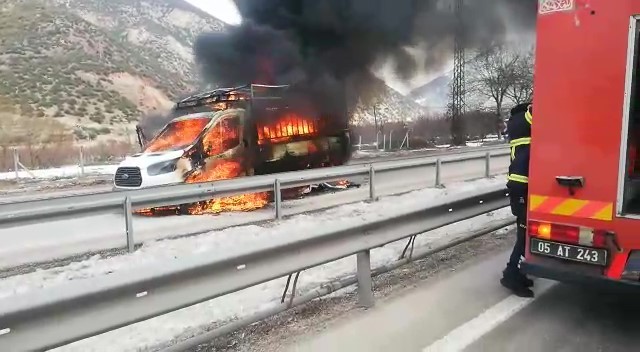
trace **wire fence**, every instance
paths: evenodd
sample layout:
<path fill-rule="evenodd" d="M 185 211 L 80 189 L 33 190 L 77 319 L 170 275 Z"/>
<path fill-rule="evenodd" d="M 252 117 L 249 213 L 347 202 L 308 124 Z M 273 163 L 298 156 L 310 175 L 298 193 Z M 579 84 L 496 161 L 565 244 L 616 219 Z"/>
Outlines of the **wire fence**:
<path fill-rule="evenodd" d="M 116 141 L 107 141 L 85 146 L 79 145 L 69 142 L 40 144 L 36 145 L 4 146 L 0 146 L 0 171 L 5 172 L 15 172 L 16 168 L 24 170 L 31 170 L 52 168 L 71 165 L 85 166 L 99 164 L 110 164 L 119 162 L 127 155 L 132 153 L 138 151 L 139 147 L 128 142 Z"/>

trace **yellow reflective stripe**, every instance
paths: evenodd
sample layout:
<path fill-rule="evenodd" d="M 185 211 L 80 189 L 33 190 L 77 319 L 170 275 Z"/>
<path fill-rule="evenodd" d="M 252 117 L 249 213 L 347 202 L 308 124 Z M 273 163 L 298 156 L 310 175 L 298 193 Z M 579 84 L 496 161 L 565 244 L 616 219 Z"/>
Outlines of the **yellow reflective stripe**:
<path fill-rule="evenodd" d="M 521 183 L 528 183 L 528 177 L 526 176 L 519 175 L 515 174 L 511 174 L 509 175 L 508 176 L 508 180 Z"/>
<path fill-rule="evenodd" d="M 525 118 L 527 122 L 531 125 L 532 123 L 532 115 L 528 110 L 525 114 Z"/>
<path fill-rule="evenodd" d="M 522 138 L 515 139 L 509 142 L 512 147 L 514 147 L 522 145 L 526 145 L 531 143 L 531 137 L 524 137 Z"/>
<path fill-rule="evenodd" d="M 515 155 L 516 147 L 512 147 L 510 148 L 511 150 L 511 160 L 512 162 L 515 158 Z"/>

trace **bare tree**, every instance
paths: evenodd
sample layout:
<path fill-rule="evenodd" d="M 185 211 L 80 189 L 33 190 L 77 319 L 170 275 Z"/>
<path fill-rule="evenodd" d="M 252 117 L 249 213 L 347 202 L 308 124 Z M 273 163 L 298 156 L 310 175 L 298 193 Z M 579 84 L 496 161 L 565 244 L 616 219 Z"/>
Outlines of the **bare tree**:
<path fill-rule="evenodd" d="M 507 96 L 513 103 L 518 104 L 531 101 L 533 93 L 533 78 L 534 50 L 530 49 L 520 55 L 515 65 L 514 78 L 512 84 L 507 91 Z"/>
<path fill-rule="evenodd" d="M 491 100 L 495 105 L 495 125 L 498 135 L 502 134 L 500 126 L 502 122 L 501 114 L 504 102 L 508 97 L 508 92 L 514 85 L 521 59 L 521 54 L 502 45 L 495 45 L 482 50 L 471 62 L 471 70 L 467 84 L 468 90 L 480 96 Z"/>

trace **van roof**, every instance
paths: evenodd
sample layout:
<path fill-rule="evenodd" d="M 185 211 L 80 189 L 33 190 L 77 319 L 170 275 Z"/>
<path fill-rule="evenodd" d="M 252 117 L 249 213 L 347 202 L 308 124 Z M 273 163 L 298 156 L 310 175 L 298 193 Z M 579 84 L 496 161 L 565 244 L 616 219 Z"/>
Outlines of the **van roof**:
<path fill-rule="evenodd" d="M 216 112 L 214 111 L 208 111 L 204 112 L 200 112 L 192 113 L 180 116 L 173 119 L 170 122 L 182 121 L 187 120 L 203 118 L 213 118 Z"/>

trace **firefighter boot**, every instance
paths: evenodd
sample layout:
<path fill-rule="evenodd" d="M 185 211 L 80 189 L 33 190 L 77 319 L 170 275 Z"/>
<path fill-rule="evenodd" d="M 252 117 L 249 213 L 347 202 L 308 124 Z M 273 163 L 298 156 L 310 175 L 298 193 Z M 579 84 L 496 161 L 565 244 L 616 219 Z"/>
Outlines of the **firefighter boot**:
<path fill-rule="evenodd" d="M 534 286 L 534 282 L 525 275 L 519 272 L 518 272 L 520 279 L 523 283 L 525 287 L 529 288 Z"/>
<path fill-rule="evenodd" d="M 506 266 L 508 267 L 503 271 L 503 276 L 500 281 L 501 285 L 510 290 L 517 296 L 522 297 L 530 298 L 534 296 L 533 291 L 528 287 L 523 279 L 524 275 L 521 274 L 518 269 L 510 266 Z"/>

